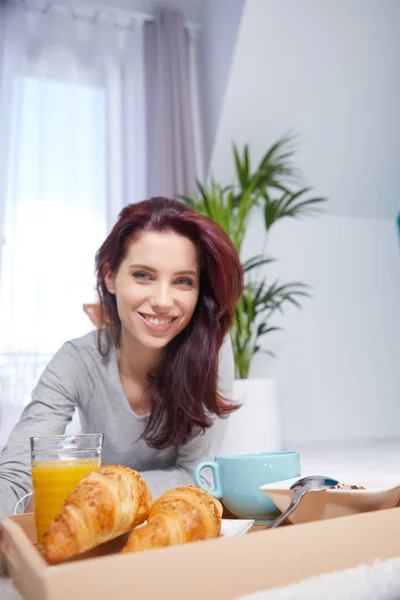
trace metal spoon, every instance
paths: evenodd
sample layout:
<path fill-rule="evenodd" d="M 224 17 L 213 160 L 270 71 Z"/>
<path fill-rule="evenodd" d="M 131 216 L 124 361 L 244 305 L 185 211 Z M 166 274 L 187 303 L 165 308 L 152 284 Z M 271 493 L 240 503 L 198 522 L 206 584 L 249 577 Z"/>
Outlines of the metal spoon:
<path fill-rule="evenodd" d="M 309 477 L 304 477 L 296 481 L 290 488 L 293 492 L 293 498 L 292 502 L 287 509 L 268 526 L 268 529 L 275 528 L 282 524 L 286 519 L 297 507 L 305 494 L 310 491 L 321 491 L 336 485 L 340 482 L 332 478 L 321 476 L 307 476 Z"/>

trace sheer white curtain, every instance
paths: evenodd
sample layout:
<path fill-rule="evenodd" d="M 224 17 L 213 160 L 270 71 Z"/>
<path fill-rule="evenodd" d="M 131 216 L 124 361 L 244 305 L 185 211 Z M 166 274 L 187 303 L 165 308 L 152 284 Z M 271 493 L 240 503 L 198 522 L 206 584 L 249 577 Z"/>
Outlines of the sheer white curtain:
<path fill-rule="evenodd" d="M 143 198 L 145 194 L 144 104 L 142 23 L 135 20 L 116 21 L 105 14 L 76 8 L 72 9 L 32 1 L 20 6 L 16 3 L 6 9 L 0 89 L 0 242 L 0 328 L 0 449 L 27 401 L 41 371 L 51 355 L 67 340 L 86 333 L 91 323 L 82 311 L 82 303 L 94 301 L 94 255 L 123 204 Z"/>

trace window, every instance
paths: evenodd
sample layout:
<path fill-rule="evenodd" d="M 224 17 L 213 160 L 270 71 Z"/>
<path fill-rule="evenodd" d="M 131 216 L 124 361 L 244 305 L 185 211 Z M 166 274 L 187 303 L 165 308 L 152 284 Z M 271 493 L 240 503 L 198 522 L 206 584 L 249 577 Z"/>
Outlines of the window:
<path fill-rule="evenodd" d="M 82 310 L 82 304 L 95 299 L 94 255 L 106 235 L 106 108 L 105 90 L 100 86 L 67 82 L 55 79 L 41 79 L 30 75 L 15 77 L 12 97 L 5 214 L 4 240 L 0 286 L 0 393 L 2 400 L 0 419 L 0 449 L 4 444 L 11 426 L 18 418 L 44 366 L 64 341 L 87 333 L 92 325 Z"/>

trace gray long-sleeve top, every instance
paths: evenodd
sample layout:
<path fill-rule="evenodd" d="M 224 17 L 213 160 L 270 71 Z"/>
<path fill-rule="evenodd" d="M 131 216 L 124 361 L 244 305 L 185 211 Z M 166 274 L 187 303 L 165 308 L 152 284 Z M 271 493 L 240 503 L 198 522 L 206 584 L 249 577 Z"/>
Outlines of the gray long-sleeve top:
<path fill-rule="evenodd" d="M 104 432 L 103 464 L 122 464 L 139 471 L 149 486 L 155 497 L 168 489 L 192 483 L 193 468 L 200 460 L 213 460 L 222 441 L 226 425 L 226 419 L 215 418 L 213 425 L 202 434 L 195 435 L 181 447 L 158 450 L 150 448 L 141 437 L 149 416 L 138 416 L 131 409 L 121 384 L 118 367 L 116 350 L 113 345 L 107 357 L 102 357 L 98 351 L 96 332 L 91 332 L 85 336 L 65 343 L 48 364 L 32 394 L 32 399 L 11 434 L 7 444 L 0 455 L 0 515 L 13 515 L 16 502 L 31 490 L 31 475 L 29 437 L 63 433 L 77 408 L 83 431 L 89 433 Z M 230 340 L 228 337 L 220 352 L 219 365 L 219 388 L 226 398 L 232 398 L 234 371 L 233 355 Z"/>

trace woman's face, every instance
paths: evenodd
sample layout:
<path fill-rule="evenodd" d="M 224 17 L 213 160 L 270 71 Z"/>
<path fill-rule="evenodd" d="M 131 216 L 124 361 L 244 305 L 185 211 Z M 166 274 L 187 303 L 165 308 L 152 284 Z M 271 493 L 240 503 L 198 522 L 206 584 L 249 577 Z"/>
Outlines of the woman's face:
<path fill-rule="evenodd" d="M 192 242 L 188 239 L 172 232 L 144 232 L 131 243 L 123 260 L 116 274 L 109 272 L 105 280 L 108 291 L 115 294 L 118 312 L 120 317 L 123 336 L 148 348 L 160 349 L 164 347 L 187 326 L 194 312 L 198 298 L 200 276 L 197 252 Z"/>

